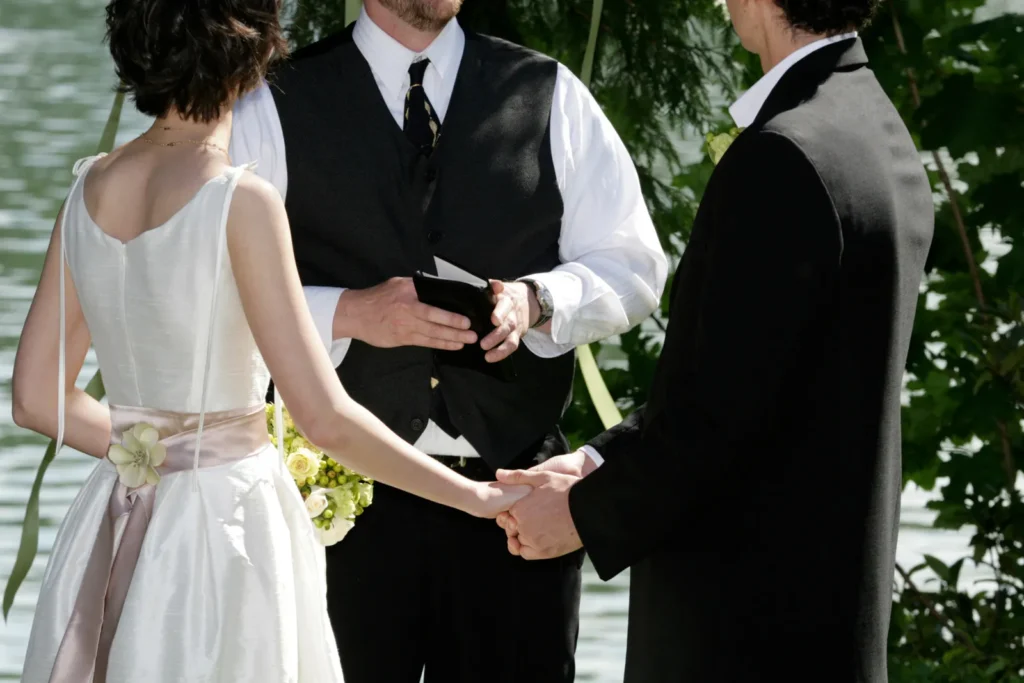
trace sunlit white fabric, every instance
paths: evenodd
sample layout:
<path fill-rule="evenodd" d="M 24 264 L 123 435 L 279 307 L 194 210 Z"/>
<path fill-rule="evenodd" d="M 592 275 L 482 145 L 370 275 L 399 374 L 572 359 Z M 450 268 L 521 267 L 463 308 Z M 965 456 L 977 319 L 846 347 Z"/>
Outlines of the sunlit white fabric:
<path fill-rule="evenodd" d="M 166 474 L 158 485 L 151 519 L 112 646 L 106 683 L 149 683 L 267 681 L 277 683 L 335 683 L 343 680 L 327 613 L 323 549 L 314 538 L 305 507 L 275 448 L 269 445 L 255 456 L 198 470 L 194 489 L 191 471 Z M 65 250 L 69 269 L 83 309 L 111 403 L 183 413 L 200 413 L 206 341 L 212 338 L 206 411 L 238 410 L 263 403 L 270 378 L 244 317 L 226 250 L 214 309 L 211 297 L 232 183 L 245 168 L 236 168 L 207 182 L 184 208 L 163 225 L 125 244 L 103 233 L 87 215 L 79 182 L 66 202 Z M 97 465 L 61 525 L 43 580 L 22 678 L 23 683 L 47 683 L 117 474 L 107 459 Z M 78 167 L 84 175 L 92 164 L 91 159 Z"/>

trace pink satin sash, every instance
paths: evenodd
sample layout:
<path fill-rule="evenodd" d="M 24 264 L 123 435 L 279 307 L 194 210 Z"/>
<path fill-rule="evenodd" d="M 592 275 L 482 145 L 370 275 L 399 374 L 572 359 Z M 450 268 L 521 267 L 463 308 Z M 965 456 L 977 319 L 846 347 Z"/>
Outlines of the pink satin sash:
<path fill-rule="evenodd" d="M 148 485 L 130 490 L 115 480 L 107 511 L 88 561 L 72 614 L 62 641 L 49 679 L 50 683 L 104 683 L 111 646 L 153 510 L 157 486 Z M 199 454 L 200 467 L 215 467 L 253 456 L 269 444 L 264 406 L 206 414 Z M 193 468 L 199 415 L 110 405 L 112 427 L 111 444 L 120 444 L 122 433 L 140 423 L 146 423 L 156 428 L 167 451 L 166 461 L 157 469 L 161 476 Z M 120 542 L 115 549 L 115 533 L 121 518 L 127 516 Z"/>

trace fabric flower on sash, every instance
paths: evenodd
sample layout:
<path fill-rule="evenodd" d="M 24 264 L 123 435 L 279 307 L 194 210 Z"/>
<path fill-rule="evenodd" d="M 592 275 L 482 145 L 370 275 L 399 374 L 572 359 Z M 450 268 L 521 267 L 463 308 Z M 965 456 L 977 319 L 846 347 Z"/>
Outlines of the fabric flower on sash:
<path fill-rule="evenodd" d="M 137 489 L 145 484 L 156 485 L 161 477 L 155 468 L 163 464 L 167 455 L 166 447 L 159 442 L 159 433 L 152 425 L 140 423 L 122 433 L 122 443 L 111 445 L 108 451 L 108 458 L 116 467 L 120 483 L 129 489 Z"/>

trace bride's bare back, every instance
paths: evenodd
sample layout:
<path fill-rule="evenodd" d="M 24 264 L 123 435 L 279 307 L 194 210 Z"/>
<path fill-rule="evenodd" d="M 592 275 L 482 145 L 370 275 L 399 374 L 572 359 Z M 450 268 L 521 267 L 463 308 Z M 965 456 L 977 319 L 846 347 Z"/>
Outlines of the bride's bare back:
<path fill-rule="evenodd" d="M 124 146 L 94 163 L 84 186 L 85 207 L 93 220 L 108 236 L 124 243 L 135 239 L 142 233 L 162 227 L 178 214 L 208 182 L 222 174 L 228 166 L 226 155 L 207 147 L 201 148 L 188 143 L 167 147 L 139 140 Z"/>

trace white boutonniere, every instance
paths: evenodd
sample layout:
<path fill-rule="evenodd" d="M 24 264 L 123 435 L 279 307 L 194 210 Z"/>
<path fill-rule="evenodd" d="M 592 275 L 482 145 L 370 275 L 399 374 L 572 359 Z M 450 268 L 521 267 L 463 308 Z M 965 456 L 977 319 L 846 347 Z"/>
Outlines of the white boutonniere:
<path fill-rule="evenodd" d="M 734 127 L 727 132 L 718 134 L 710 133 L 706 134 L 706 141 L 708 153 L 714 165 L 717 166 L 728 149 L 738 136 L 742 133 L 744 129 Z"/>
<path fill-rule="evenodd" d="M 166 460 L 166 447 L 159 442 L 159 432 L 147 423 L 140 423 L 122 433 L 122 440 L 120 444 L 110 445 L 107 456 L 116 467 L 120 483 L 129 489 L 135 489 L 145 484 L 156 485 L 161 478 L 156 469 Z"/>

